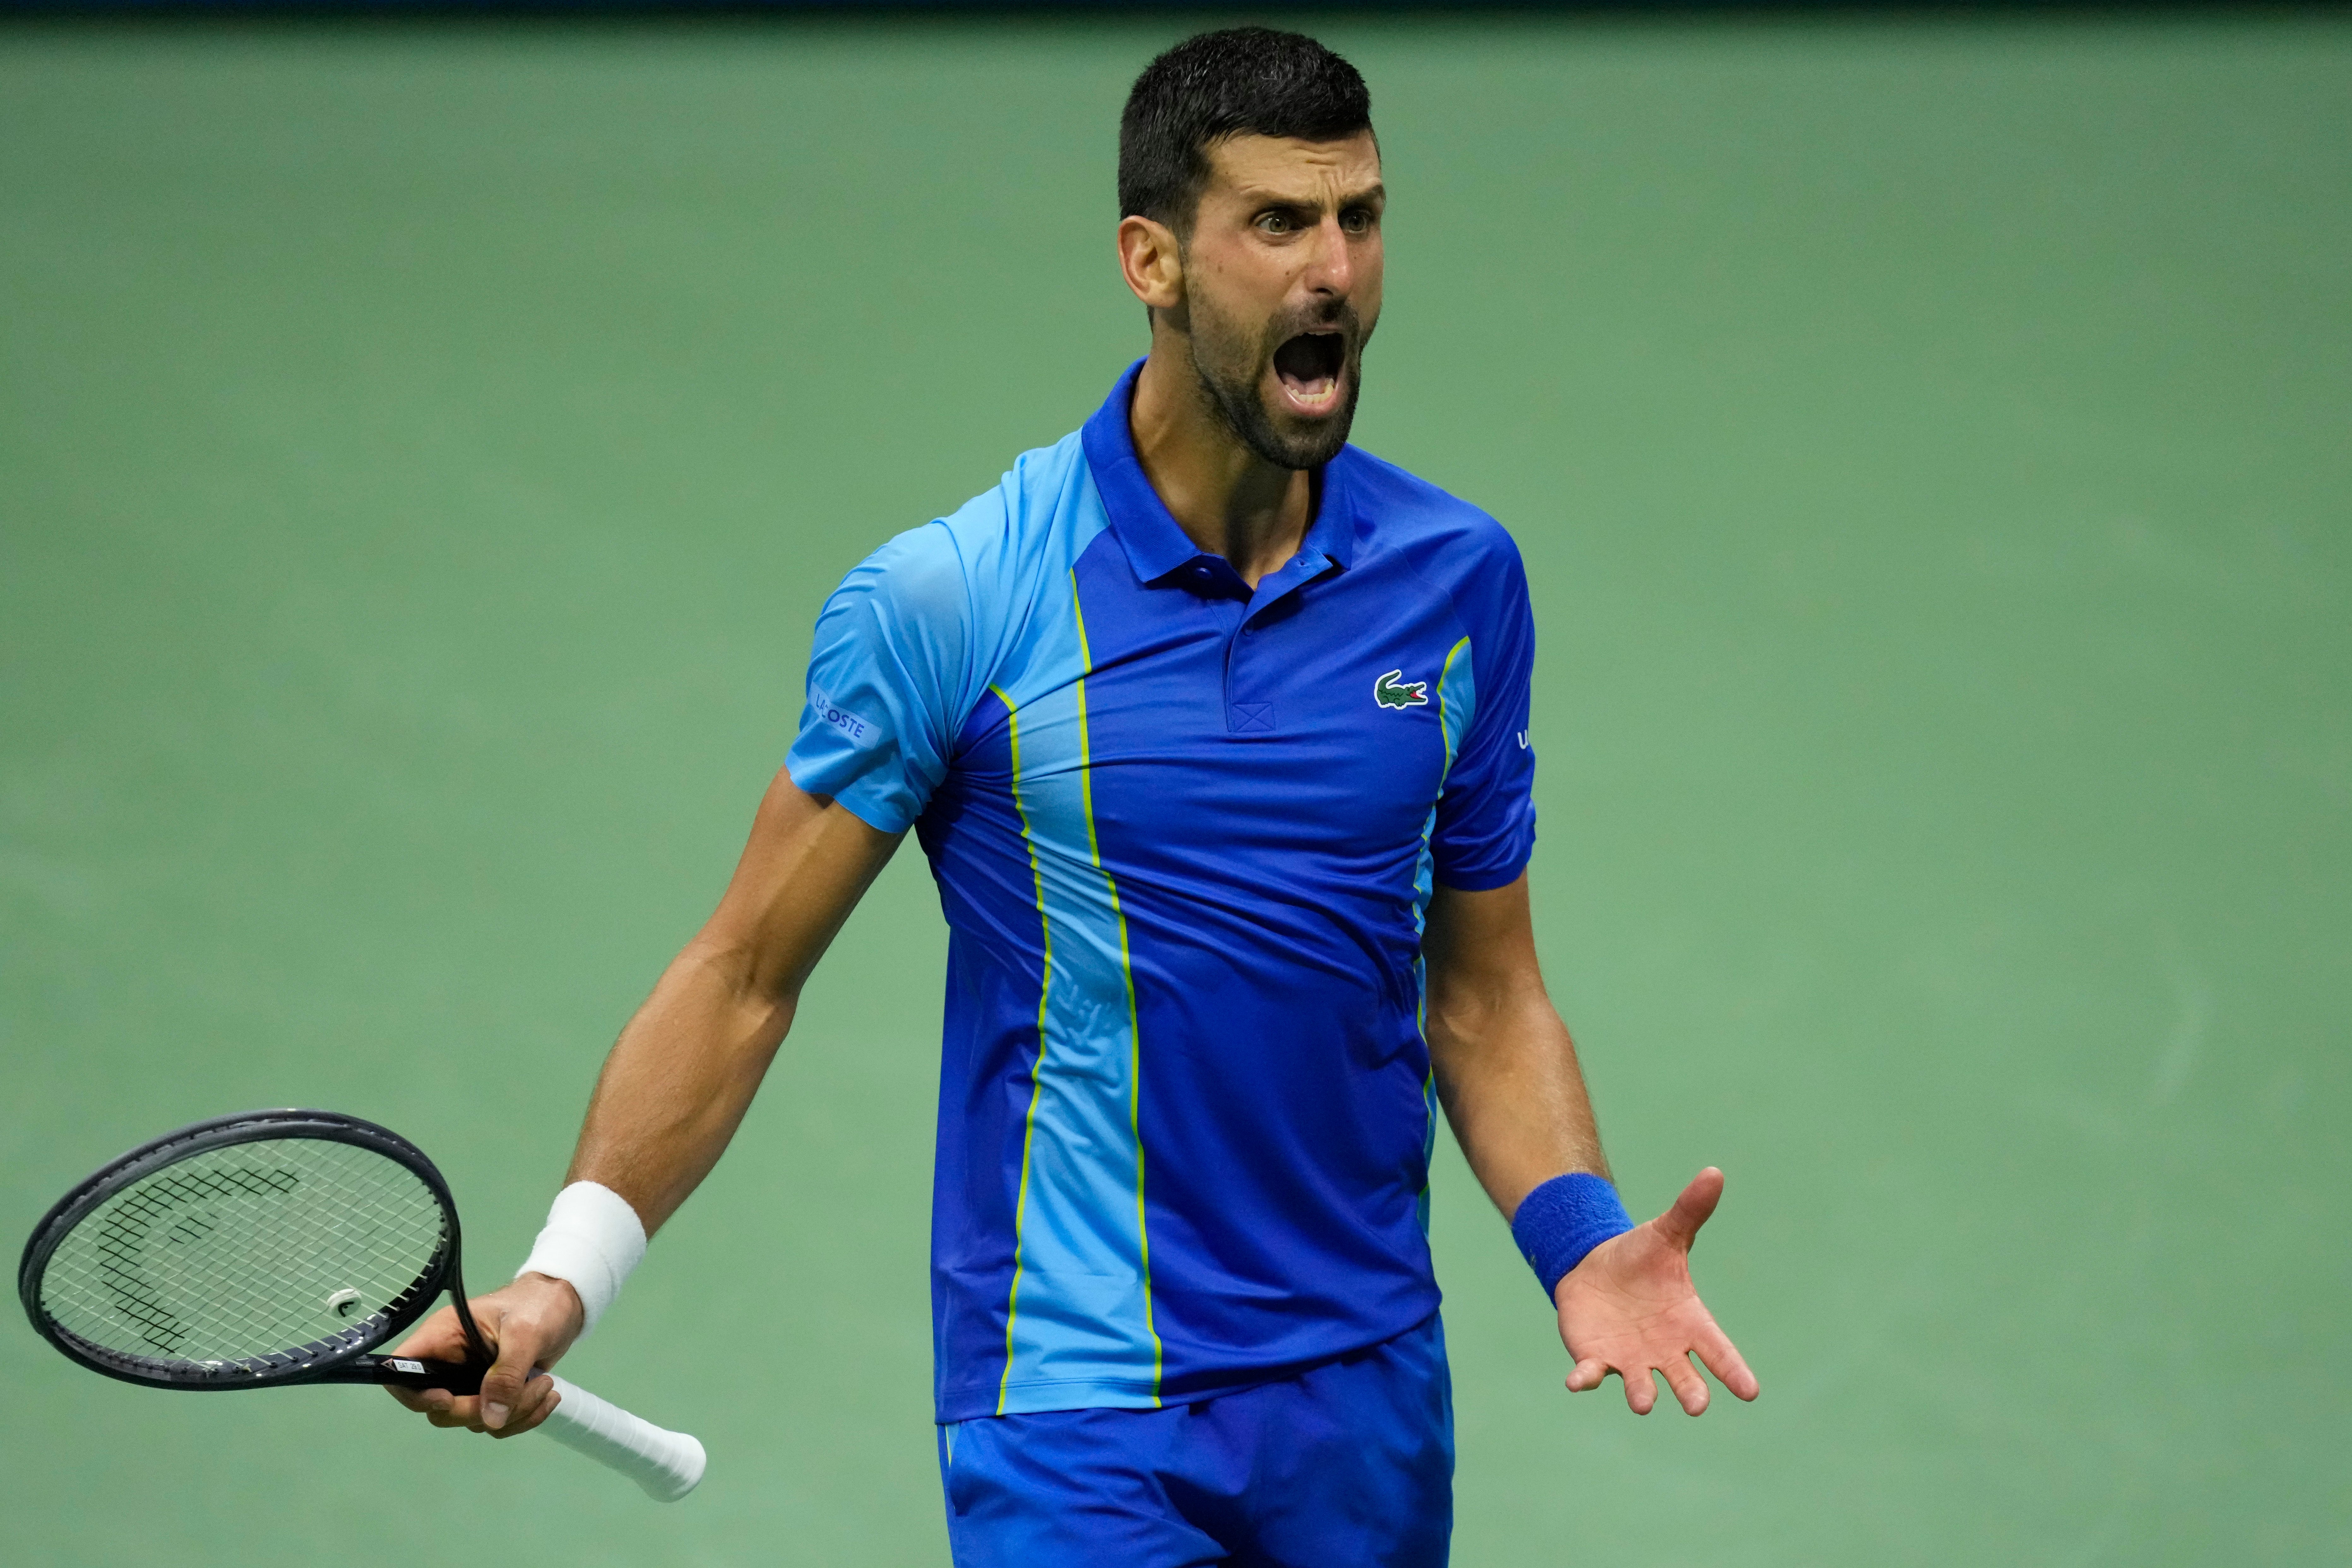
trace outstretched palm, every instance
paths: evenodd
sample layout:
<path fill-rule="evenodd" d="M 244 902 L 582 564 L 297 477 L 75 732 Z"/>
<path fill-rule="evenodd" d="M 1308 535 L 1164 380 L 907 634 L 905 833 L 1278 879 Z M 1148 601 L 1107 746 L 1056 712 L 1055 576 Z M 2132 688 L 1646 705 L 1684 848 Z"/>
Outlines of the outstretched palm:
<path fill-rule="evenodd" d="M 1575 1363 L 1566 1383 L 1572 1393 L 1597 1389 L 1612 1371 L 1622 1376 L 1627 1403 L 1636 1414 L 1647 1415 L 1657 1401 L 1652 1369 L 1662 1372 L 1687 1414 L 1699 1416 L 1709 1403 L 1708 1385 L 1689 1362 L 1693 1354 L 1737 1396 L 1750 1401 L 1760 1392 L 1758 1380 L 1697 1296 L 1689 1273 L 1688 1254 L 1697 1231 L 1716 1208 L 1725 1183 L 1721 1171 L 1710 1166 L 1696 1176 L 1664 1214 L 1597 1247 L 1560 1281 L 1555 1292 L 1560 1334 Z"/>

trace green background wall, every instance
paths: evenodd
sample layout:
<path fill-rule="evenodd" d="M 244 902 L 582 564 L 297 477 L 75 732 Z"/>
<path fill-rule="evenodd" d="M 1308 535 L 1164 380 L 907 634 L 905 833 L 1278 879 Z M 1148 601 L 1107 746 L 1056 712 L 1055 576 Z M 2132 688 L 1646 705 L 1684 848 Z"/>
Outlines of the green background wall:
<path fill-rule="evenodd" d="M 1370 77 L 1390 161 L 1391 289 L 1358 436 L 1503 517 L 1526 549 L 1539 613 L 1540 935 L 1631 1202 L 1652 1211 L 1706 1161 L 1731 1174 L 1699 1278 L 1766 1383 L 1760 1404 L 1635 1420 L 1610 1392 L 1573 1402 L 1541 1301 L 1448 1146 L 1434 1221 L 1458 1378 L 1461 1563 L 2324 1563 L 2351 1555 L 2346 1004 L 2352 942 L 2352 24 L 2259 21 L 1612 25 L 1318 21 Z M 1111 267 L 1113 121 L 1128 78 L 1181 24 L 940 23 L 853 26 L 0 31 L 0 1219 L 11 1238 L 101 1158 L 183 1120 L 263 1103 L 326 1103 L 391 1122 L 435 1153 L 461 1195 L 485 1284 L 525 1249 L 606 1042 L 714 896 L 794 720 L 809 625 L 828 586 L 880 538 L 949 508 L 1087 413 L 1142 335 Z M 551 1446 L 436 1434 L 359 1389 L 218 1400 L 150 1395 L 79 1374 L 15 1322 L 0 1329 L 0 1553 L 27 1564 L 394 1563 L 457 1551 L 523 1564 L 914 1563 L 944 1560 L 929 1423 L 924 1239 L 942 928 L 920 859 L 907 855 L 841 938 L 737 1147 L 568 1373 L 709 1443 L 703 1492 L 664 1511 Z"/>

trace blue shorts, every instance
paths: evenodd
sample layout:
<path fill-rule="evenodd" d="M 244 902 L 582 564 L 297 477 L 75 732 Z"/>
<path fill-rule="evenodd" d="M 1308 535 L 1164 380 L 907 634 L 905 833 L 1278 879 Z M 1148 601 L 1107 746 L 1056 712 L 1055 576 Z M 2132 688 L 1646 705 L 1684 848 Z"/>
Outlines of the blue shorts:
<path fill-rule="evenodd" d="M 940 1453 L 953 1563 L 961 1568 L 1189 1568 L 1218 1563 L 1256 1568 L 1442 1568 L 1447 1558 L 1452 1519 L 1453 1411 L 1442 1328 L 1435 1318 L 1383 1343 L 1277 1381 L 1157 1409 L 1087 1409 L 977 1418 L 940 1427 Z"/>

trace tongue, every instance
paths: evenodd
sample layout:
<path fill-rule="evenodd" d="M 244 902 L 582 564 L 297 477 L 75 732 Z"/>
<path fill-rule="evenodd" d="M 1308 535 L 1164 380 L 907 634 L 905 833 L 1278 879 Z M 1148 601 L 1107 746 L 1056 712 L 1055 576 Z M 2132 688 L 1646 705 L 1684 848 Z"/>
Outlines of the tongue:
<path fill-rule="evenodd" d="M 1277 373 L 1285 382 L 1313 396 L 1328 391 L 1336 378 L 1336 338 L 1319 334 L 1302 334 L 1285 342 L 1276 351 L 1274 363 Z"/>

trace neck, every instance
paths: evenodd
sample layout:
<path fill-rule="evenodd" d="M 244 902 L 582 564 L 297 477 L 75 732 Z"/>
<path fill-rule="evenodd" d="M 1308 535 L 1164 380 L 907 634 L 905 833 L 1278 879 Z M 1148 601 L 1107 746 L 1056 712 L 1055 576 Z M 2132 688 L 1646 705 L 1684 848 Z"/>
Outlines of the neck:
<path fill-rule="evenodd" d="M 1203 551 L 1223 557 L 1251 587 L 1287 562 L 1302 544 L 1313 508 L 1312 475 L 1267 463 L 1235 434 L 1201 388 L 1186 345 L 1180 336 L 1162 328 L 1141 371 L 1129 412 L 1130 434 L 1144 473 L 1181 528 Z"/>

